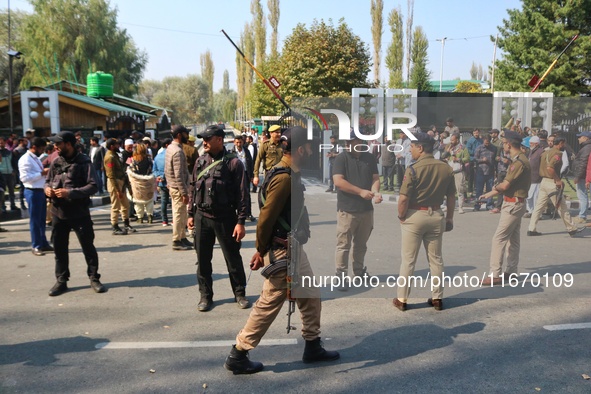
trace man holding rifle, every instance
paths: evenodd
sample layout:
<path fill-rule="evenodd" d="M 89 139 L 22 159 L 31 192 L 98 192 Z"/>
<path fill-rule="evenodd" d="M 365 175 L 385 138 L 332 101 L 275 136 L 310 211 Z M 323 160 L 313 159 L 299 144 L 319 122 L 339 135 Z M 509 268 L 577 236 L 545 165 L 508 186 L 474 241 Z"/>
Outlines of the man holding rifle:
<path fill-rule="evenodd" d="M 237 334 L 236 342 L 225 362 L 224 367 L 235 374 L 252 374 L 263 370 L 263 363 L 250 361 L 248 357 L 248 351 L 256 347 L 280 311 L 288 294 L 287 264 L 289 259 L 288 252 L 288 244 L 294 244 L 297 249 L 291 248 L 291 258 L 299 254 L 299 259 L 288 263 L 298 265 L 298 275 L 314 276 L 309 261 L 301 245 L 307 242 L 309 235 L 309 219 L 304 203 L 304 188 L 301 182 L 300 166 L 305 159 L 310 156 L 311 150 L 306 130 L 300 127 L 294 127 L 287 130 L 284 136 L 287 142 L 282 159 L 269 173 L 261 187 L 259 204 L 261 208 L 256 234 L 256 252 L 250 262 L 251 269 L 256 270 L 263 267 L 262 273 L 265 279 L 261 295 L 254 305 L 248 320 L 242 330 Z M 302 335 L 306 342 L 303 358 L 304 363 L 337 360 L 340 356 L 337 351 L 325 351 L 320 341 L 320 325 L 321 303 L 318 289 L 308 289 L 300 288 L 294 294 L 301 314 L 302 326 Z"/>
<path fill-rule="evenodd" d="M 540 160 L 540 168 L 539 172 L 542 177 L 539 194 L 530 222 L 527 234 L 529 236 L 538 236 L 543 234 L 535 230 L 536 226 L 549 199 L 551 200 L 562 219 L 570 236 L 573 237 L 582 230 L 577 228 L 572 219 L 562 195 L 564 187 L 564 183 L 560 177 L 560 171 L 562 164 L 562 158 L 566 143 L 565 137 L 557 136 L 554 140 L 554 146 L 549 150 L 543 153 Z"/>

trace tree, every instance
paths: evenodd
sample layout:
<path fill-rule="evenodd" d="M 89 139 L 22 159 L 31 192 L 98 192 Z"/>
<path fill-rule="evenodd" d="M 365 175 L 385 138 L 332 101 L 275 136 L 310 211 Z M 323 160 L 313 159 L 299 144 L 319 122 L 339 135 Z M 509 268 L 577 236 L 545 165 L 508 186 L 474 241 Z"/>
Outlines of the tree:
<path fill-rule="evenodd" d="M 164 108 L 171 109 L 174 123 L 187 125 L 204 123 L 212 120 L 211 106 L 208 103 L 209 86 L 205 80 L 199 75 L 189 75 L 186 77 L 168 77 L 163 79 L 162 82 L 150 81 L 141 83 L 139 96 L 147 96 L 146 91 L 156 88 L 156 92 L 148 103 Z"/>
<path fill-rule="evenodd" d="M 280 15 L 280 11 L 279 0 L 267 0 L 267 5 L 269 12 L 268 18 L 271 29 L 270 57 L 275 60 L 278 56 L 278 26 Z"/>
<path fill-rule="evenodd" d="M 255 51 L 255 65 L 258 69 L 264 63 L 266 55 L 266 30 L 265 19 L 263 9 L 260 0 L 251 0 L 251 13 L 253 17 L 252 26 L 254 31 Z"/>
<path fill-rule="evenodd" d="M 10 49 L 21 50 L 19 43 L 22 42 L 22 38 L 23 26 L 28 15 L 24 12 L 11 10 L 11 48 L 8 47 L 8 42 L 2 42 L 0 49 L 4 55 Z M 0 56 L 0 97 L 7 97 L 9 93 L 8 83 L 9 81 L 9 63 L 8 56 Z M 12 79 L 13 91 L 16 91 L 25 72 L 25 64 L 21 61 L 17 60 L 13 62 L 13 72 Z M 6 12 L 0 12 L 0 37 L 8 37 L 8 16 Z"/>
<path fill-rule="evenodd" d="M 386 65 L 389 71 L 389 79 L 388 88 L 403 88 L 403 59 L 404 55 L 403 36 L 403 28 L 402 15 L 399 7 L 398 9 L 392 9 L 388 17 L 388 22 L 392 35 L 392 39 L 386 55 Z"/>
<path fill-rule="evenodd" d="M 374 83 L 377 88 L 380 84 L 381 50 L 381 44 L 383 29 L 383 0 L 371 0 L 372 37 L 374 48 L 373 56 L 374 74 Z"/>
<path fill-rule="evenodd" d="M 212 58 L 211 53 L 208 48 L 206 52 L 200 55 L 201 75 L 208 85 L 209 87 L 209 92 L 208 96 L 210 101 L 213 100 L 213 86 L 215 67 Z"/>
<path fill-rule="evenodd" d="M 411 55 L 412 65 L 410 81 L 410 87 L 417 89 L 420 91 L 429 91 L 431 87 L 429 80 L 430 80 L 430 72 L 427 68 L 428 58 L 427 52 L 428 48 L 428 40 L 421 26 L 417 26 L 414 31 L 412 42 L 412 46 Z"/>
<path fill-rule="evenodd" d="M 223 74 L 223 85 L 222 90 L 227 91 L 231 90 L 230 89 L 229 80 L 229 71 L 226 69 Z"/>
<path fill-rule="evenodd" d="M 254 29 L 252 24 L 246 23 L 244 29 L 244 47 L 243 51 L 247 59 L 252 62 L 255 55 L 255 50 L 256 46 Z M 246 98 L 254 82 L 254 72 L 246 62 L 241 58 L 241 63 L 244 70 L 244 92 Z"/>
<path fill-rule="evenodd" d="M 460 81 L 456 86 L 455 91 L 454 89 L 455 92 L 468 93 L 482 93 L 482 89 L 480 84 L 478 83 L 467 81 Z"/>
<path fill-rule="evenodd" d="M 475 79 L 482 81 L 484 76 L 484 74 L 483 69 L 481 64 L 480 63 L 478 67 L 477 78 Z"/>
<path fill-rule="evenodd" d="M 257 79 L 250 92 L 248 97 L 248 101 L 251 105 L 251 112 L 254 117 L 259 117 L 265 115 L 273 115 L 282 113 L 285 109 L 281 103 L 261 80 Z M 280 75 L 280 59 L 274 58 L 270 58 L 264 64 L 259 71 L 265 76 L 274 75 Z"/>
<path fill-rule="evenodd" d="M 407 9 L 408 15 L 407 13 L 406 36 L 406 61 L 407 81 L 410 81 L 410 72 L 412 52 L 413 27 L 414 4 L 414 0 L 407 0 Z"/>
<path fill-rule="evenodd" d="M 538 91 L 552 92 L 558 96 L 575 96 L 581 94 L 589 94 L 591 79 L 591 42 L 588 38 L 591 33 L 591 0 L 522 0 L 522 9 L 508 9 L 508 19 L 503 20 L 503 26 L 499 27 L 498 48 L 504 52 L 504 57 L 496 62 L 495 81 L 495 90 L 518 91 L 527 91 L 531 89 L 527 84 L 533 74 L 542 75 L 555 58 L 576 33 L 580 34 L 583 39 L 579 38 L 561 58 L 554 69 L 539 87 Z"/>
<path fill-rule="evenodd" d="M 478 73 L 478 68 L 475 63 L 476 62 L 472 62 L 472 65 L 470 69 L 470 79 L 475 80 L 477 79 Z"/>
<path fill-rule="evenodd" d="M 136 47 L 131 37 L 126 30 L 117 27 L 117 9 L 111 9 L 108 0 L 30 0 L 35 12 L 26 19 L 21 42 L 18 43 L 20 51 L 27 54 L 24 60 L 27 69 L 20 86 L 25 89 L 33 85 L 44 85 L 46 81 L 51 83 L 68 77 L 67 70 L 72 70 L 75 75 L 84 82 L 87 74 L 92 71 L 101 71 L 113 74 L 115 92 L 125 95 L 131 95 L 136 92 L 147 62 L 147 55 Z"/>
<path fill-rule="evenodd" d="M 353 87 L 368 86 L 367 79 L 371 64 L 368 46 L 360 38 L 352 32 L 343 19 L 339 19 L 339 24 L 335 27 L 329 18 L 329 24 L 315 20 L 308 29 L 303 23 L 297 25 L 285 41 L 280 64 L 280 73 L 283 85 L 281 89 L 286 92 L 284 97 L 332 97 L 340 95 L 350 95 Z"/>

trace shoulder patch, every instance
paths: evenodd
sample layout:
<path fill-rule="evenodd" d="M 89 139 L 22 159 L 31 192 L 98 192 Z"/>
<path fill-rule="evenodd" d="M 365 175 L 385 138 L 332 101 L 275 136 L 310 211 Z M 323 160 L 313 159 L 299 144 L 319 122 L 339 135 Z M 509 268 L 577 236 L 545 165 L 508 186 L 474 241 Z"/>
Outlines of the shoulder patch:
<path fill-rule="evenodd" d="M 558 161 L 559 160 L 561 159 L 561 156 L 557 155 L 556 156 L 555 154 L 554 159 Z"/>
<path fill-rule="evenodd" d="M 510 167 L 510 171 L 514 171 L 515 167 L 516 166 L 512 165 Z"/>

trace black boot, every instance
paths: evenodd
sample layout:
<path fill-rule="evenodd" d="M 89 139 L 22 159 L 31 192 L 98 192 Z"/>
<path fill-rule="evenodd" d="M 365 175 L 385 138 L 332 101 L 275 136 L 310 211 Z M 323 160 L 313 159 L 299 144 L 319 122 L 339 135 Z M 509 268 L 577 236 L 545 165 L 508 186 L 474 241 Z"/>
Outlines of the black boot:
<path fill-rule="evenodd" d="M 151 224 L 153 223 L 153 215 L 148 215 L 148 223 Z"/>
<path fill-rule="evenodd" d="M 134 233 L 138 231 L 130 225 L 130 223 L 129 219 L 125 219 L 124 222 L 124 227 L 128 234 L 129 233 Z"/>
<path fill-rule="evenodd" d="M 340 358 L 340 354 L 336 351 L 326 351 L 323 347 L 320 338 L 315 339 L 310 341 L 306 341 L 304 353 L 302 359 L 304 363 L 311 363 L 321 361 L 331 361 L 336 360 Z"/>
<path fill-rule="evenodd" d="M 123 230 L 117 225 L 119 224 L 114 224 L 112 228 L 112 234 L 115 235 L 127 235 L 127 230 Z"/>
<path fill-rule="evenodd" d="M 229 370 L 235 374 L 253 374 L 258 372 L 263 369 L 263 364 L 259 362 L 254 362 L 249 360 L 248 355 L 248 351 L 242 351 L 237 349 L 235 345 L 233 345 L 232 349 L 224 364 L 225 369 Z"/>

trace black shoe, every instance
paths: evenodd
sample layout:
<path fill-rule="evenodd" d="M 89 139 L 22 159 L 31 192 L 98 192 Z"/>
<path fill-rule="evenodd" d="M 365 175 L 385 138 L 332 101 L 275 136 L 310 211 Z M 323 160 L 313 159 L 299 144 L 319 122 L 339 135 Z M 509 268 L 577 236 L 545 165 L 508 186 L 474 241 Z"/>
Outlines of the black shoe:
<path fill-rule="evenodd" d="M 127 235 L 127 230 L 121 229 L 118 225 L 114 225 L 112 228 L 112 235 Z"/>
<path fill-rule="evenodd" d="M 247 218 L 252 222 L 256 222 L 257 219 L 253 216 L 251 215 Z"/>
<path fill-rule="evenodd" d="M 191 247 L 184 244 L 180 241 L 173 241 L 172 248 L 174 250 L 189 250 L 193 249 Z"/>
<path fill-rule="evenodd" d="M 326 192 L 331 192 L 334 190 L 331 188 L 329 188 L 324 191 Z"/>
<path fill-rule="evenodd" d="M 40 248 L 41 251 L 46 252 L 54 252 L 54 248 L 52 246 L 48 245 L 48 246 Z"/>
<path fill-rule="evenodd" d="M 32 254 L 36 256 L 44 256 L 45 254 L 43 250 L 39 248 L 33 248 L 32 250 Z"/>
<path fill-rule="evenodd" d="M 68 291 L 67 282 L 63 282 L 57 281 L 55 285 L 51 288 L 49 292 L 49 296 L 58 296 Z"/>
<path fill-rule="evenodd" d="M 205 312 L 210 311 L 213 305 L 213 301 L 209 298 L 205 297 L 202 296 L 199 303 L 197 307 L 198 311 L 203 312 Z"/>
<path fill-rule="evenodd" d="M 263 364 L 259 362 L 254 362 L 249 360 L 248 355 L 248 351 L 243 351 L 236 349 L 236 345 L 233 345 L 232 349 L 226 360 L 224 364 L 225 369 L 232 372 L 236 375 L 239 374 L 253 374 L 259 372 L 263 369 Z"/>
<path fill-rule="evenodd" d="M 130 225 L 129 224 L 125 224 L 124 228 L 127 234 L 132 233 L 134 233 L 138 231 Z"/>
<path fill-rule="evenodd" d="M 104 293 L 106 290 L 105 286 L 97 279 L 92 279 L 90 282 L 91 288 L 97 293 Z"/>
<path fill-rule="evenodd" d="M 180 242 L 184 245 L 189 247 L 191 248 L 195 247 L 193 246 L 195 245 L 186 238 L 182 238 Z"/>
<path fill-rule="evenodd" d="M 246 309 L 250 307 L 251 305 L 250 301 L 243 296 L 237 296 L 236 299 L 237 304 L 240 309 Z"/>
<path fill-rule="evenodd" d="M 541 236 L 542 234 L 542 233 L 535 231 L 527 231 L 527 236 Z"/>
<path fill-rule="evenodd" d="M 148 223 L 151 224 L 153 223 L 153 215 L 148 215 Z"/>
<path fill-rule="evenodd" d="M 16 211 L 21 210 L 15 205 L 13 206 L 11 206 L 11 210 L 14 211 Z M 26 207 L 22 208 L 25 209 L 26 209 Z"/>
<path fill-rule="evenodd" d="M 579 228 L 569 232 L 568 233 L 570 237 L 575 237 L 576 235 L 577 234 L 581 232 L 586 228 L 584 227 L 580 228 Z"/>
<path fill-rule="evenodd" d="M 323 347 L 320 338 L 315 339 L 310 341 L 306 341 L 305 348 L 302 359 L 304 363 L 310 363 L 322 361 L 331 361 L 336 360 L 340 358 L 340 354 L 336 351 L 326 351 Z"/>

